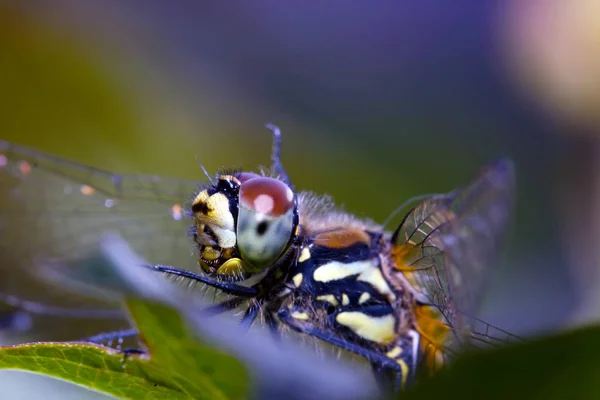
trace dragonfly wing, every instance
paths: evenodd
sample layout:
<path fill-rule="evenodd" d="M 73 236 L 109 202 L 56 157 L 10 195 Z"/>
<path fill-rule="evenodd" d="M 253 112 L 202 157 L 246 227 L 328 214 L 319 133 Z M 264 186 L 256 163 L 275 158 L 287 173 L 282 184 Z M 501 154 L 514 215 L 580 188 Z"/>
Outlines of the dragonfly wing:
<path fill-rule="evenodd" d="M 465 189 L 451 194 L 452 200 L 450 211 L 455 217 L 440 227 L 437 238 L 444 253 L 444 261 L 449 291 L 447 295 L 461 315 L 476 315 L 481 301 L 486 282 L 487 273 L 497 262 L 512 213 L 515 194 L 515 179 L 512 162 L 502 161 L 493 166 L 486 168 L 480 177 Z"/>
<path fill-rule="evenodd" d="M 44 272 L 51 263 L 53 267 L 72 266 L 98 248 L 102 235 L 107 232 L 118 232 L 141 255 L 150 262 L 175 265 L 181 268 L 193 269 L 195 265 L 192 244 L 186 231 L 190 222 L 182 209 L 197 189 L 197 182 L 138 175 L 119 175 L 73 163 L 24 147 L 0 141 L 0 247 L 2 254 L 0 261 L 1 290 L 18 291 L 19 286 L 27 286 L 29 295 L 36 280 L 44 280 Z M 50 289 L 39 287 L 43 292 Z"/>
<path fill-rule="evenodd" d="M 419 204 L 409 212 L 392 238 L 394 245 L 393 254 L 397 269 L 401 271 L 419 295 L 418 301 L 437 307 L 443 316 L 446 324 L 462 330 L 461 313 L 474 315 L 480 302 L 487 270 L 494 264 L 511 212 L 514 194 L 514 176 L 512 164 L 505 160 L 485 169 L 481 176 L 468 186 L 445 195 L 435 196 Z"/>

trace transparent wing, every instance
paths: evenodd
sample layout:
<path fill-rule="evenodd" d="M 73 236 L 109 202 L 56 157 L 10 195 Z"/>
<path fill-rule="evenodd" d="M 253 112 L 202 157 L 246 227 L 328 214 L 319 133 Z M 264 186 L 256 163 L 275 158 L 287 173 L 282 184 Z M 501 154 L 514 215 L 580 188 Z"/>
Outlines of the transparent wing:
<path fill-rule="evenodd" d="M 97 249 L 101 236 L 108 231 L 118 232 L 141 255 L 151 263 L 160 263 L 193 270 L 196 264 L 187 230 L 190 222 L 182 209 L 197 189 L 197 182 L 138 175 L 119 175 L 73 163 L 0 140 L 0 290 L 11 293 L 27 293 L 27 297 L 46 297 L 49 291 L 62 292 L 44 284 L 44 272 L 50 264 L 56 268 L 73 266 Z"/>
<path fill-rule="evenodd" d="M 445 322 L 456 331 L 467 332 L 470 321 L 465 315 L 475 315 L 480 302 L 487 270 L 495 263 L 501 243 L 509 221 L 513 204 L 515 180 L 512 164 L 508 161 L 502 161 L 483 170 L 479 178 L 466 187 L 441 196 L 435 196 L 421 203 L 410 211 L 394 235 L 393 240 L 396 245 L 393 251 L 397 267 L 415 289 L 421 302 L 435 306 L 443 316 Z"/>
<path fill-rule="evenodd" d="M 470 343 L 477 347 L 484 348 L 522 341 L 522 338 L 507 331 L 490 324 L 480 319 L 464 315 L 463 317 L 464 325 L 469 327 L 468 336 L 469 334 Z"/>

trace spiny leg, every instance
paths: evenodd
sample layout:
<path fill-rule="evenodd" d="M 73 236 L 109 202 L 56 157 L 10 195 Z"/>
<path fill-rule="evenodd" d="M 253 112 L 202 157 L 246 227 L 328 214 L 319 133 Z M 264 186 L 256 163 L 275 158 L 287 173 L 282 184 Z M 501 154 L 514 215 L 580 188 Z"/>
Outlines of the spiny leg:
<path fill-rule="evenodd" d="M 154 271 L 161 272 L 167 274 L 181 277 L 200 282 L 207 285 L 220 290 L 224 293 L 244 297 L 255 297 L 258 293 L 257 289 L 228 282 L 217 281 L 192 272 L 165 265 L 143 265 L 144 267 Z"/>
<path fill-rule="evenodd" d="M 101 344 L 106 342 L 111 343 L 116 340 L 119 344 L 119 348 L 118 346 L 117 349 L 123 356 L 123 361 L 126 361 L 129 356 L 136 355 L 140 355 L 147 354 L 147 351 L 141 348 L 128 348 L 120 349 L 120 344 L 124 339 L 131 338 L 139 336 L 138 330 L 134 328 L 117 331 L 109 332 L 99 334 L 80 340 L 80 342 L 84 342 L 97 344 Z M 108 344 L 109 348 L 113 345 Z"/>
<path fill-rule="evenodd" d="M 21 299 L 15 296 L 6 294 L 0 292 L 0 302 L 30 314 L 49 316 L 71 318 L 102 319 L 124 319 L 125 315 L 122 311 L 113 309 L 81 309 L 47 305 L 42 303 Z"/>
<path fill-rule="evenodd" d="M 128 329 L 110 332 L 101 333 L 96 335 L 91 336 L 81 340 L 79 340 L 83 342 L 98 343 L 98 344 L 111 341 L 118 340 L 122 340 L 128 338 L 135 337 L 139 335 L 138 329 L 131 328 L 133 329 Z"/>
<path fill-rule="evenodd" d="M 249 330 L 249 329 L 257 317 L 259 312 L 259 306 L 252 304 L 246 311 L 241 321 L 240 322 L 240 327 L 245 331 Z"/>
<path fill-rule="evenodd" d="M 291 328 L 299 332 L 309 335 L 345 350 L 352 352 L 365 358 L 373 363 L 379 364 L 383 367 L 402 372 L 400 365 L 394 360 L 381 353 L 371 350 L 345 339 L 333 332 L 321 329 L 306 321 L 299 323 L 293 319 L 287 309 L 281 309 L 278 314 L 280 320 Z"/>
<path fill-rule="evenodd" d="M 208 306 L 202 309 L 202 312 L 210 316 L 215 316 L 234 309 L 241 305 L 244 302 L 249 300 L 241 297 L 236 297 L 224 301 L 220 303 Z"/>
<path fill-rule="evenodd" d="M 269 312 L 268 311 L 265 315 L 265 320 L 270 331 L 271 335 L 275 341 L 280 341 L 281 339 L 281 335 L 279 331 L 278 324 L 278 322 L 275 317 L 273 313 Z"/>
<path fill-rule="evenodd" d="M 407 385 L 412 384 L 411 373 L 405 380 L 403 373 L 386 367 L 378 363 L 371 363 L 374 376 L 379 387 L 385 392 L 398 392 L 406 388 Z"/>
<path fill-rule="evenodd" d="M 11 311 L 2 312 L 0 315 L 0 330 L 10 330 L 18 332 L 25 332 L 30 330 L 33 324 L 32 318 L 30 314 L 25 311 L 21 310 L 9 310 Z"/>
<path fill-rule="evenodd" d="M 380 387 L 382 391 L 387 392 L 394 391 L 393 385 L 390 385 L 389 369 L 384 367 L 378 363 L 371 363 L 372 371 L 378 386 Z M 397 371 L 392 371 L 397 375 Z"/>
<path fill-rule="evenodd" d="M 395 391 L 403 389 L 414 380 L 415 366 L 415 347 L 412 342 L 413 339 L 411 335 L 405 335 L 396 341 L 396 345 L 389 351 L 385 353 L 370 349 L 345 339 L 334 332 L 322 329 L 305 320 L 300 322 L 294 319 L 290 314 L 289 310 L 283 309 L 277 313 L 280 321 L 296 331 L 312 336 L 325 342 L 356 354 L 365 358 L 370 361 L 374 369 L 381 373 L 376 378 L 387 391 L 391 388 Z M 390 375 L 391 373 L 392 385 L 390 385 Z M 385 374 L 388 374 L 388 378 L 385 378 Z"/>

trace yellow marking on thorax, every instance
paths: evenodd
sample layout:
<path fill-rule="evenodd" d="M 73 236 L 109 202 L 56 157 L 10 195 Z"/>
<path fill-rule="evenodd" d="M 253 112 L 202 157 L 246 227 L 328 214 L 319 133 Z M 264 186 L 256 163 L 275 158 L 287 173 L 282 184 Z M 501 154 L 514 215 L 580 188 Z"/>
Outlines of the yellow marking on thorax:
<path fill-rule="evenodd" d="M 394 302 L 396 300 L 396 296 L 391 289 L 380 270 L 377 266 L 375 266 L 361 273 L 357 280 L 366 282 L 370 284 L 381 294 L 387 297 L 390 302 Z"/>
<path fill-rule="evenodd" d="M 298 259 L 298 262 L 302 262 L 301 263 L 309 259 L 310 259 L 311 256 L 310 251 L 308 247 L 304 247 L 302 250 L 300 255 Z"/>
<path fill-rule="evenodd" d="M 298 273 L 292 278 L 293 282 L 296 287 L 300 287 L 301 284 L 303 280 L 303 275 L 302 273 Z"/>
<path fill-rule="evenodd" d="M 373 258 L 368 260 L 364 260 L 348 263 L 344 263 L 336 261 L 332 261 L 317 268 L 314 272 L 313 278 L 317 281 L 322 282 L 327 282 L 344 279 L 344 278 L 361 273 L 377 265 L 377 261 Z"/>
<path fill-rule="evenodd" d="M 362 304 L 368 301 L 371 297 L 370 293 L 367 292 L 363 292 L 359 298 L 358 303 L 361 304 Z"/>
<path fill-rule="evenodd" d="M 393 348 L 393 349 L 386 353 L 386 356 L 390 358 L 394 359 L 402 353 L 402 348 L 398 346 L 397 346 Z"/>
<path fill-rule="evenodd" d="M 348 305 L 350 302 L 349 298 L 347 294 L 343 293 L 342 296 L 342 305 Z"/>
<path fill-rule="evenodd" d="M 299 320 L 308 320 L 309 318 L 308 314 L 307 313 L 294 311 L 290 314 L 292 318 Z"/>
<path fill-rule="evenodd" d="M 397 359 L 398 364 L 399 364 L 401 369 L 402 381 L 401 386 L 403 390 L 404 388 L 405 390 L 408 379 L 409 372 L 409 368 L 405 361 L 401 359 Z"/>
<path fill-rule="evenodd" d="M 364 339 L 383 344 L 391 342 L 395 336 L 395 319 L 392 314 L 378 317 L 370 316 L 361 312 L 355 311 L 339 313 L 336 317 L 336 322 L 345 326 Z"/>
<path fill-rule="evenodd" d="M 329 294 L 327 295 L 316 296 L 316 300 L 320 301 L 324 301 L 329 303 L 333 305 L 334 306 L 338 306 L 339 303 L 338 302 L 334 295 Z"/>

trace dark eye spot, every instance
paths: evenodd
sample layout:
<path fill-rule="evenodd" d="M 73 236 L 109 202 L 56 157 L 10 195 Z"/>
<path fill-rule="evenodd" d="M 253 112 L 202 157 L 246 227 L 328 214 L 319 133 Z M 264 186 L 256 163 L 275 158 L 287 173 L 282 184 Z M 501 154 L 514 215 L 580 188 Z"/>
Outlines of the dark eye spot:
<path fill-rule="evenodd" d="M 329 315 L 333 314 L 336 310 L 336 307 L 333 305 L 329 305 L 327 308 L 327 314 Z"/>
<path fill-rule="evenodd" d="M 257 227 L 257 234 L 261 236 L 265 233 L 268 227 L 268 223 L 265 221 L 263 221 L 259 223 Z"/>
<path fill-rule="evenodd" d="M 201 214 L 206 215 L 208 214 L 210 210 L 208 208 L 207 204 L 204 202 L 200 202 L 192 205 L 191 209 L 193 213 L 197 214 Z"/>

